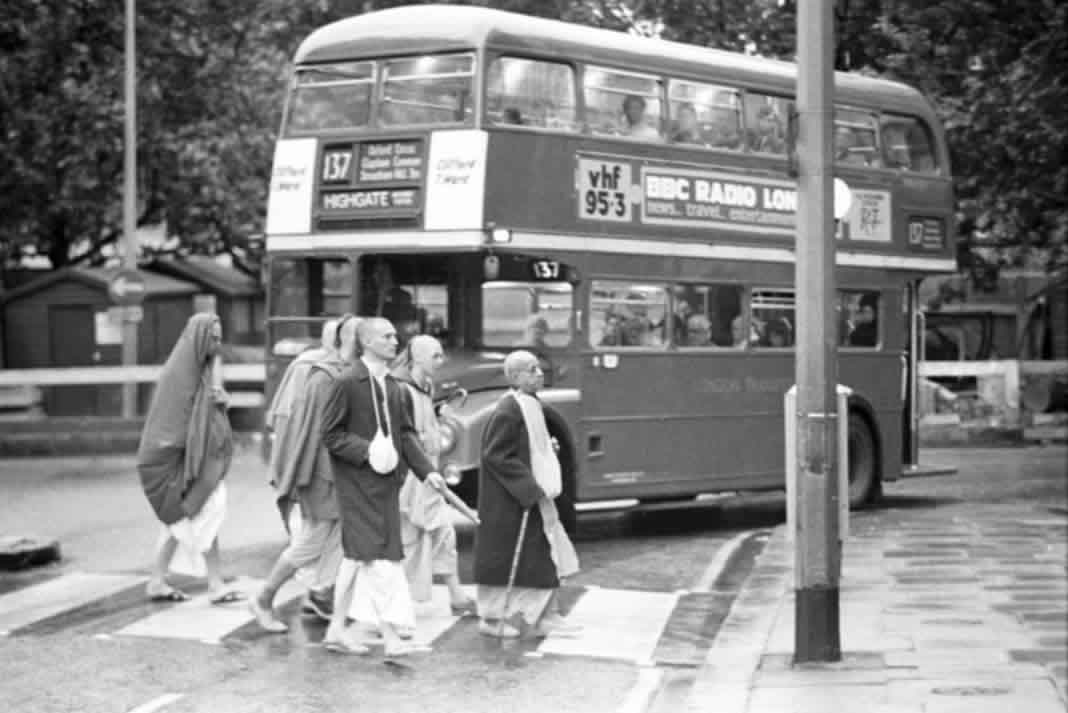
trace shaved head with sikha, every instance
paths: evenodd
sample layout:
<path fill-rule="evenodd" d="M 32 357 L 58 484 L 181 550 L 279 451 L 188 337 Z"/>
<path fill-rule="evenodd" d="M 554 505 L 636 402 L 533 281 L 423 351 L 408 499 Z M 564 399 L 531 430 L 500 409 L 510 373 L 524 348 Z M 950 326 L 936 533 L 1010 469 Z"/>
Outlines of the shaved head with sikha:
<path fill-rule="evenodd" d="M 339 320 L 337 319 L 329 319 L 323 324 L 320 341 L 323 348 L 332 352 L 335 348 L 335 341 Z"/>
<path fill-rule="evenodd" d="M 504 361 L 504 370 L 505 376 L 510 385 L 522 392 L 533 395 L 542 387 L 544 376 L 539 364 L 538 359 L 533 353 L 525 350 L 517 350 L 508 354 Z"/>
<path fill-rule="evenodd" d="M 357 330 L 359 342 L 363 353 L 374 360 L 388 363 L 396 356 L 398 343 L 396 331 L 393 325 L 389 320 L 379 317 L 368 317 L 360 320 Z"/>

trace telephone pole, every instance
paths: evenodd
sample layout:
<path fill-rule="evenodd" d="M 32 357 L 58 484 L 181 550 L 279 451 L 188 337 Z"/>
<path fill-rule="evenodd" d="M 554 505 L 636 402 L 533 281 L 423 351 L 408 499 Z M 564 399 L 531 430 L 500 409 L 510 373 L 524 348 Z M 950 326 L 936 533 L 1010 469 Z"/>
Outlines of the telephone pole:
<path fill-rule="evenodd" d="M 795 422 L 796 436 L 795 545 L 795 663 L 839 661 L 841 657 L 839 621 L 839 582 L 841 566 L 841 545 L 839 537 L 837 476 L 837 334 L 834 303 L 835 285 L 835 231 L 833 205 L 833 0 L 801 0 L 797 5 L 798 85 L 798 228 L 796 250 L 797 339 L 795 363 L 797 391 Z"/>

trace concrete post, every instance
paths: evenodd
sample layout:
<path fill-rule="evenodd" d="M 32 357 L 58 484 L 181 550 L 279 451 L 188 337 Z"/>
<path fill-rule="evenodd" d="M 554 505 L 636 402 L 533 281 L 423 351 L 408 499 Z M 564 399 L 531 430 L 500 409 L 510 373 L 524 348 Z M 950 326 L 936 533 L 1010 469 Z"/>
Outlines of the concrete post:
<path fill-rule="evenodd" d="M 797 458 L 795 558 L 795 663 L 840 660 L 839 589 L 841 558 L 838 517 L 837 335 L 834 301 L 835 233 L 833 206 L 833 0 L 804 0 L 798 3 L 798 101 L 799 129 L 797 145 L 799 191 L 796 280 L 797 308 L 796 380 L 797 388 L 796 435 Z"/>
<path fill-rule="evenodd" d="M 137 238 L 136 234 L 137 186 L 136 78 L 135 43 L 135 27 L 136 23 L 135 0 L 126 0 L 125 13 L 125 136 L 123 226 L 123 267 L 130 270 L 137 270 Z M 124 314 L 122 324 L 123 336 L 122 363 L 125 367 L 135 365 L 138 360 L 138 323 Z M 135 418 L 137 413 L 137 385 L 134 381 L 123 384 L 122 401 L 122 417 L 128 419 Z"/>

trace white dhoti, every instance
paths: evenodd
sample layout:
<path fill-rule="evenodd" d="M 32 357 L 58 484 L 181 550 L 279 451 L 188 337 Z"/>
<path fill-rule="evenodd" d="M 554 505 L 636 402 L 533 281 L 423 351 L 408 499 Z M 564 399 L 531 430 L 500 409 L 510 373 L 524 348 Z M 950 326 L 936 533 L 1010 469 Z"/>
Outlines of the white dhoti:
<path fill-rule="evenodd" d="M 322 590 L 334 585 L 343 555 L 341 541 L 341 531 L 340 520 L 326 520 L 311 518 L 303 518 L 299 504 L 295 504 L 291 509 L 289 521 L 290 535 L 290 543 L 282 555 L 290 564 L 298 569 L 296 577 L 301 584 L 315 590 Z"/>
<path fill-rule="evenodd" d="M 409 473 L 400 493 L 401 529 L 405 572 L 408 578 L 412 598 L 419 602 L 429 601 L 432 596 L 433 575 L 456 575 L 458 570 L 457 561 L 456 534 L 448 515 L 448 507 L 442 495 Z"/>
<path fill-rule="evenodd" d="M 404 570 L 401 563 L 388 560 L 374 560 L 370 562 L 362 562 L 358 568 L 349 615 L 360 624 L 378 627 L 384 623 L 399 629 L 414 629 L 416 624 L 413 604 Z"/>
<path fill-rule="evenodd" d="M 227 493 L 225 483 L 221 481 L 209 497 L 200 511 L 192 518 L 184 518 L 169 526 L 164 526 L 161 535 L 160 545 L 168 536 L 172 536 L 179 542 L 169 566 L 170 571 L 180 574 L 198 577 L 205 576 L 207 571 L 204 553 L 210 548 L 217 537 L 225 518 L 227 510 Z"/>

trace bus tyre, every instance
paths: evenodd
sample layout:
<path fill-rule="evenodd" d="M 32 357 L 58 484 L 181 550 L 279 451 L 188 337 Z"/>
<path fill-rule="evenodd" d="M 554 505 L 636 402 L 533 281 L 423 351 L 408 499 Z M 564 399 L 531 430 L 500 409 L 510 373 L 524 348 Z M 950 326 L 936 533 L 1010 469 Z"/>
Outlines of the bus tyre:
<path fill-rule="evenodd" d="M 878 459 L 875 438 L 868 421 L 856 411 L 850 411 L 848 419 L 848 457 L 849 503 L 851 509 L 857 509 L 869 503 L 878 491 Z"/>

